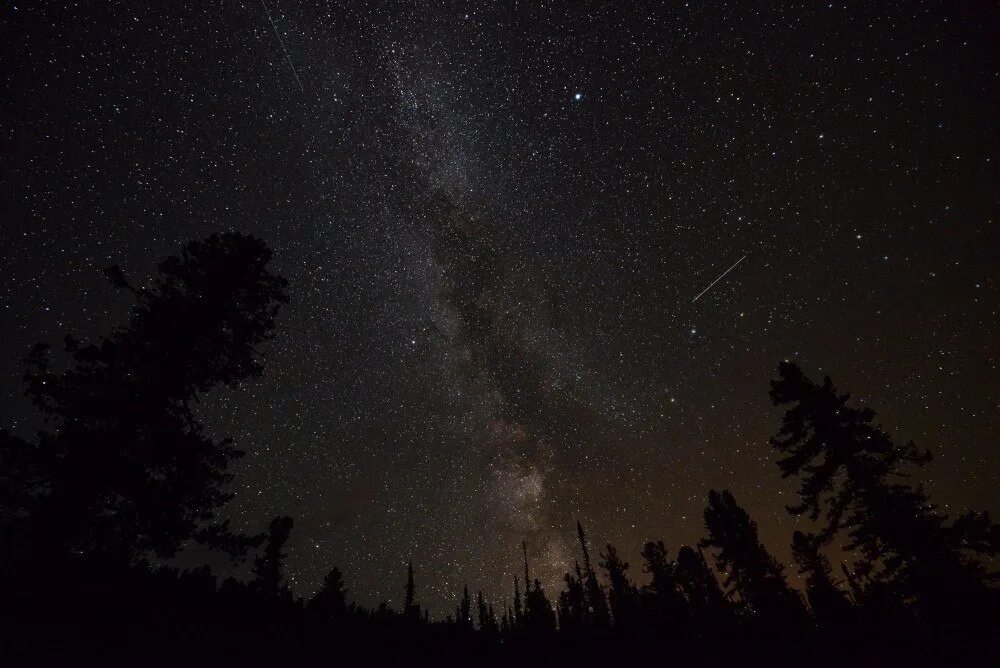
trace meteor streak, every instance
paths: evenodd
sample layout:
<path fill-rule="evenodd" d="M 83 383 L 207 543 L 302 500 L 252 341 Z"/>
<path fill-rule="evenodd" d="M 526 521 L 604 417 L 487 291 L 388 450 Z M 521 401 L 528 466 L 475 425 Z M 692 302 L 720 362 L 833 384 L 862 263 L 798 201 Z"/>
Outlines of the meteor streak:
<path fill-rule="evenodd" d="M 276 36 L 278 40 L 286 60 L 301 91 L 304 93 L 304 87 L 291 60 L 283 41 L 273 20 L 266 4 L 264 0 L 261 0 L 261 4 Z"/>
<path fill-rule="evenodd" d="M 696 296 L 691 302 L 695 302 L 723 278 L 729 273 L 748 256 L 744 255 L 731 266 Z"/>

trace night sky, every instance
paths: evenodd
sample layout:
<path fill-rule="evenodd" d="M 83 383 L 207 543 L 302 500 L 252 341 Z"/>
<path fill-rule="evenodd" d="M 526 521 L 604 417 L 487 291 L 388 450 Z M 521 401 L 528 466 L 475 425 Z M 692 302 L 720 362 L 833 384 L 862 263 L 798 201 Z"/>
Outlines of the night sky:
<path fill-rule="evenodd" d="M 493 600 L 510 594 L 523 540 L 550 596 L 575 555 L 575 520 L 581 519 L 597 545 L 613 541 L 635 565 L 644 540 L 663 538 L 671 550 L 700 538 L 707 488 L 729 488 L 760 523 L 763 539 L 783 561 L 796 522 L 784 512 L 792 486 L 781 482 L 767 439 L 780 425 L 766 392 L 779 360 L 793 360 L 816 378 L 828 372 L 902 441 L 911 438 L 937 456 L 922 478 L 944 509 L 1000 509 L 1000 243 L 997 158 L 1000 15 L 994 3 L 687 3 L 345 3 L 215 2 L 4 3 L 0 20 L 2 172 L 0 418 L 23 434 L 37 426 L 20 391 L 21 360 L 35 341 L 102 334 L 126 315 L 129 301 L 104 281 L 100 269 L 116 263 L 140 282 L 185 241 L 229 229 L 264 237 L 291 288 L 261 379 L 207 397 L 198 410 L 216 433 L 232 435 L 250 453 L 236 465 L 235 498 L 226 511 L 245 530 L 258 532 L 277 513 L 295 517 L 288 570 L 295 593 L 307 596 L 333 564 L 342 568 L 354 599 L 400 606 L 407 560 L 415 562 L 419 600 L 437 616 L 452 610 L 464 581 Z"/>

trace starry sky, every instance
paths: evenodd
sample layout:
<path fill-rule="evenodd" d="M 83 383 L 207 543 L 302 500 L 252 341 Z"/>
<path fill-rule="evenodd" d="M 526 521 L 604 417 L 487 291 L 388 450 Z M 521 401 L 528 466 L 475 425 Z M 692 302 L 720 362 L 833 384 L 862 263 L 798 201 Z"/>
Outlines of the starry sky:
<path fill-rule="evenodd" d="M 729 488 L 760 522 L 763 539 L 785 562 L 795 521 L 783 511 L 792 489 L 780 480 L 767 439 L 779 426 L 766 387 L 779 360 L 794 360 L 815 377 L 825 373 L 879 413 L 885 428 L 936 452 L 923 480 L 944 509 L 1000 509 L 1000 317 L 997 140 L 1000 15 L 994 3 L 448 2 L 3 3 L 0 30 L 2 48 L 0 276 L 0 418 L 24 434 L 36 427 L 20 391 L 21 360 L 35 341 L 105 333 L 127 313 L 128 301 L 103 280 L 100 269 L 117 263 L 140 282 L 186 240 L 233 229 L 264 237 L 291 289 L 262 379 L 206 397 L 200 415 L 217 434 L 231 434 L 250 453 L 236 465 L 235 498 L 224 513 L 250 532 L 280 513 L 295 517 L 287 572 L 297 594 L 309 594 L 333 564 L 343 568 L 353 596 L 362 603 L 401 602 L 407 560 L 414 560 L 419 600 L 437 616 L 451 611 L 465 581 L 494 600 L 509 594 L 524 539 L 535 572 L 551 592 L 576 554 L 575 519 L 581 519 L 597 545 L 612 541 L 636 564 L 643 541 L 662 538 L 672 550 L 700 538 L 707 488 Z"/>

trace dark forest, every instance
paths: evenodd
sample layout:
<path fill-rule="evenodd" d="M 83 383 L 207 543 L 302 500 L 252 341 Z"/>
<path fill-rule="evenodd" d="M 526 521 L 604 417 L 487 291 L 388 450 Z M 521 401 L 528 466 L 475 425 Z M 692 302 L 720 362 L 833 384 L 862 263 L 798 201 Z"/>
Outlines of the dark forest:
<path fill-rule="evenodd" d="M 691 661 L 703 665 L 969 665 L 996 654 L 1000 627 L 1000 595 L 992 562 L 1000 547 L 1000 529 L 984 511 L 949 517 L 938 509 L 920 484 L 919 471 L 932 455 L 911 442 L 898 444 L 878 426 L 873 409 L 856 407 L 827 377 L 817 384 L 790 362 L 779 365 L 769 398 L 786 413 L 770 444 L 778 456 L 775 474 L 798 481 L 798 498 L 786 510 L 814 521 L 815 531 L 790 536 L 795 571 L 805 584 L 802 590 L 790 586 L 786 569 L 760 540 L 756 523 L 728 490 L 707 490 L 703 539 L 693 546 L 646 542 L 635 573 L 613 545 L 597 546 L 578 521 L 579 553 L 560 590 L 546 592 L 532 572 L 524 544 L 524 573 L 512 573 L 511 596 L 488 601 L 474 583 L 457 593 L 454 614 L 433 621 L 421 607 L 413 563 L 406 569 L 403 606 L 368 609 L 351 602 L 349 584 L 334 564 L 313 596 L 299 598 L 283 579 L 284 553 L 295 519 L 279 515 L 259 535 L 243 535 L 214 517 L 227 500 L 228 463 L 244 454 L 230 439 L 213 439 L 193 414 L 192 405 L 217 386 L 238 384 L 266 372 L 259 349 L 272 336 L 278 308 L 289 300 L 287 281 L 269 271 L 270 249 L 255 237 L 229 233 L 190 243 L 159 266 L 159 276 L 149 287 L 134 286 L 117 266 L 105 272 L 110 282 L 136 299 L 131 319 L 97 342 L 86 343 L 67 337 L 57 358 L 48 344 L 37 344 L 27 361 L 26 392 L 46 421 L 35 442 L 2 433 L 2 621 L 7 653 L 30 663 L 248 664 L 335 662 L 398 665 L 528 664 L 628 665 L 634 662 Z M 187 571 L 158 564 L 192 540 L 252 562 L 249 579 L 217 579 L 207 567 Z M 835 568 L 823 550 L 838 540 L 851 559 Z"/>

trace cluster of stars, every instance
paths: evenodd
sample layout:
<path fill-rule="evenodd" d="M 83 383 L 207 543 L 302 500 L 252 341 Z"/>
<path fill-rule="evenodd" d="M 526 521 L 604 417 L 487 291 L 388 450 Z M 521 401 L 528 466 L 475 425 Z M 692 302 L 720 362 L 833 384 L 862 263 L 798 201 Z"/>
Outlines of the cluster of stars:
<path fill-rule="evenodd" d="M 256 233 L 273 247 L 275 269 L 289 279 L 292 301 L 282 314 L 263 377 L 245 387 L 213 393 L 199 409 L 215 431 L 232 435 L 251 454 L 238 464 L 229 515 L 241 528 L 257 532 L 277 513 L 295 517 L 288 568 L 298 593 L 308 594 L 336 564 L 361 602 L 399 601 L 408 560 L 415 564 L 421 600 L 435 615 L 450 612 L 464 582 L 496 601 L 509 594 L 523 539 L 546 587 L 555 589 L 572 561 L 574 521 L 581 519 L 597 545 L 612 542 L 634 563 L 643 540 L 663 538 L 673 547 L 698 540 L 707 488 L 728 488 L 759 519 L 764 540 L 783 558 L 793 525 L 767 439 L 779 423 L 765 393 L 776 362 L 787 358 L 861 393 L 891 429 L 937 451 L 931 490 L 943 505 L 990 507 L 1000 475 L 996 451 L 998 391 L 995 168 L 995 76 L 984 55 L 995 47 L 981 24 L 947 4 L 882 7 L 683 4 L 637 16 L 628 4 L 604 10 L 573 4 L 458 9 L 343 3 L 289 5 L 265 1 L 181 10 L 165 4 L 97 17 L 78 7 L 51 14 L 26 4 L 9 7 L 8 105 L 0 126 L 8 162 L 0 301 L 8 346 L 0 364 L 6 427 L 35 429 L 20 393 L 21 360 L 34 341 L 97 336 L 125 316 L 129 299 L 101 283 L 100 268 L 118 263 L 141 283 L 186 240 L 230 228 Z"/>

